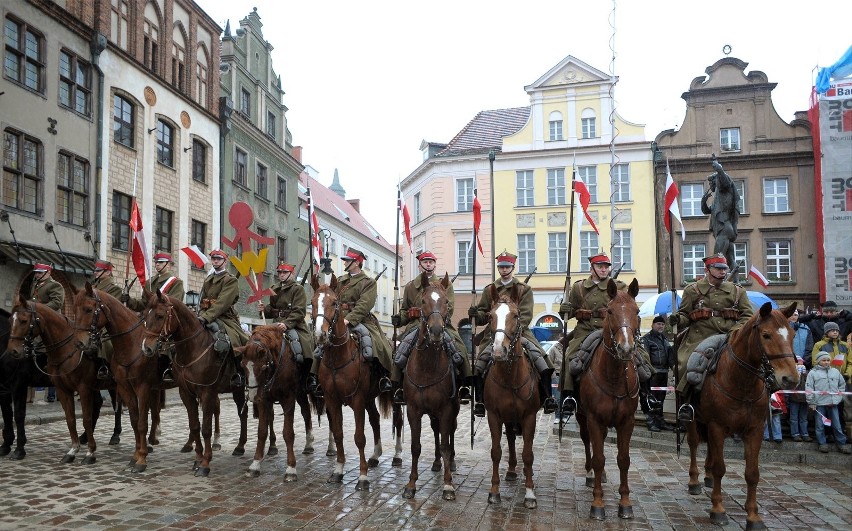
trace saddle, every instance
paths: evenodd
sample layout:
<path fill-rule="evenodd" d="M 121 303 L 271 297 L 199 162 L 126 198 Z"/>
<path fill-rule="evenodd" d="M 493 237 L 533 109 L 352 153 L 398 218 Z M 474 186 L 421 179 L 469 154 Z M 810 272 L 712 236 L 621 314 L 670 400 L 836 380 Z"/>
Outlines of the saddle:
<path fill-rule="evenodd" d="M 569 361 L 569 375 L 577 377 L 587 370 L 591 362 L 592 356 L 598 345 L 602 340 L 602 329 L 597 329 L 591 333 L 585 338 L 577 351 L 576 355 Z"/>
<path fill-rule="evenodd" d="M 700 342 L 695 351 L 691 353 L 687 363 L 686 374 L 686 382 L 699 392 L 702 388 L 707 374 L 711 374 L 715 373 L 721 353 L 728 341 L 728 336 L 725 334 L 718 334 L 709 337 Z"/>

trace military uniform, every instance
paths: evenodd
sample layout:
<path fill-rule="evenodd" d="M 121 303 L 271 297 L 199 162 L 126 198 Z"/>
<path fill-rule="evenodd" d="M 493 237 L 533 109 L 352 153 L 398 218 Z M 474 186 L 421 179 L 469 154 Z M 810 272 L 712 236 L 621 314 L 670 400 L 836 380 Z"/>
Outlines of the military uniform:
<path fill-rule="evenodd" d="M 48 277 L 40 281 L 36 281 L 32 286 L 30 299 L 39 303 L 44 304 L 53 310 L 62 313 L 64 306 L 65 291 L 61 284 L 52 278 Z"/>
<path fill-rule="evenodd" d="M 167 272 L 162 273 L 158 272 L 145 283 L 145 289 L 151 293 L 156 294 L 157 290 L 164 294 L 184 302 L 185 292 L 183 281 L 179 278 Z M 135 311 L 140 312 L 145 309 L 146 303 L 144 299 L 130 298 L 127 302 L 127 307 Z M 153 260 L 158 263 L 165 262 L 171 262 L 171 256 L 167 253 L 156 253 Z"/>
<path fill-rule="evenodd" d="M 239 297 L 238 279 L 225 270 L 221 272 L 215 272 L 206 278 L 201 289 L 201 297 L 199 317 L 210 323 L 218 322 L 227 334 L 230 340 L 232 347 L 243 346 L 248 342 L 248 335 L 242 330 L 237 313 L 233 308 Z"/>
<path fill-rule="evenodd" d="M 339 301 L 343 310 L 342 315 L 352 327 L 362 324 L 366 327 L 372 340 L 374 357 L 385 370 L 389 372 L 393 381 L 400 381 L 401 373 L 391 360 L 392 350 L 389 342 L 379 325 L 377 318 L 371 312 L 377 298 L 377 287 L 376 282 L 362 271 L 354 275 L 347 274 L 342 277 L 339 286 Z"/>
<path fill-rule="evenodd" d="M 264 317 L 273 319 L 274 323 L 284 323 L 288 331 L 294 331 L 298 336 L 298 341 L 301 346 L 301 352 L 306 364 L 310 366 L 313 360 L 314 342 L 313 336 L 308 328 L 306 320 L 307 297 L 304 288 L 295 281 L 291 279 L 284 281 L 280 281 L 271 287 L 276 294 L 270 296 L 270 303 L 264 307 Z"/>
<path fill-rule="evenodd" d="M 111 273 L 114 269 L 113 264 L 107 261 L 98 260 L 95 265 L 95 270 L 96 280 L 92 283 L 92 287 L 97 290 L 107 294 L 119 300 L 123 290 L 115 283 Z M 109 338 L 109 333 L 104 329 L 101 333 L 101 345 L 98 351 L 98 358 L 103 360 L 103 364 L 99 368 L 97 376 L 100 379 L 109 379 L 109 374 L 108 365 L 111 359 L 114 350 L 112 342 Z"/>

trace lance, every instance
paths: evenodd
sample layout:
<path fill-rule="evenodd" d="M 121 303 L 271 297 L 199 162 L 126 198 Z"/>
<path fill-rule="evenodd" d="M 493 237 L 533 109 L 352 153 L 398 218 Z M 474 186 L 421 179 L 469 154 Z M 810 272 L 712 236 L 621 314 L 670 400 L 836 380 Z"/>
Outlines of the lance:
<path fill-rule="evenodd" d="M 671 315 L 678 315 L 677 295 L 675 285 L 674 247 L 673 243 L 674 239 L 673 230 L 669 234 L 669 247 L 670 279 L 671 303 L 672 310 Z M 679 356 L 675 352 L 675 409 L 678 413 L 681 405 L 681 395 L 678 390 L 680 378 L 679 361 Z M 683 436 L 675 428 L 674 432 L 676 440 L 676 450 L 678 457 L 680 455 Z M 677 338 L 678 332 L 678 323 L 676 320 L 672 325 L 673 338 Z M 669 173 L 667 160 L 667 175 Z"/>
<path fill-rule="evenodd" d="M 574 211 L 575 201 L 576 164 L 576 154 L 574 154 L 574 161 L 572 164 L 572 182 L 571 186 L 572 190 L 569 214 L 569 231 L 567 257 L 566 272 L 566 276 L 563 291 L 563 302 L 569 301 L 569 291 L 571 287 L 571 268 L 572 258 L 573 236 Z M 561 442 L 564 424 L 563 407 L 561 399 L 558 409 L 559 416 L 558 435 L 559 442 Z M 563 336 L 567 336 L 568 332 L 567 327 L 568 318 L 563 323 Z M 563 352 L 562 372 L 567 368 L 565 363 L 567 352 Z M 560 379 L 560 383 L 571 376 L 562 374 Z"/>
<path fill-rule="evenodd" d="M 537 266 L 535 266 L 533 270 L 528 274 L 524 281 L 524 284 L 528 284 L 532 276 L 536 273 L 537 269 Z"/>
<path fill-rule="evenodd" d="M 461 271 L 460 271 L 455 274 L 450 281 L 450 283 L 453 283 L 456 279 L 461 273 Z"/>
<path fill-rule="evenodd" d="M 378 281 L 383 275 L 386 271 L 387 269 L 387 265 L 385 265 L 383 270 L 380 272 L 375 276 L 374 281 Z"/>
<path fill-rule="evenodd" d="M 402 205 L 402 198 L 400 184 L 398 181 L 396 228 L 395 255 L 394 286 L 394 292 L 392 306 L 392 315 L 398 315 L 400 303 L 399 296 L 399 257 L 400 235 L 400 217 Z M 392 338 L 392 360 L 395 361 L 398 347 L 398 329 L 396 325 L 396 319 L 392 318 L 393 329 Z"/>
<path fill-rule="evenodd" d="M 622 262 L 618 269 L 614 271 L 614 273 L 611 272 L 611 278 L 616 280 L 618 276 L 625 266 L 626 262 Z"/>
<path fill-rule="evenodd" d="M 476 222 L 476 214 L 474 211 L 473 237 L 470 246 L 472 257 L 471 307 L 476 307 L 476 243 L 478 236 L 478 228 Z M 476 317 L 471 319 L 471 344 L 472 348 L 471 359 L 471 369 L 475 379 L 475 362 L 477 355 L 476 349 L 473 345 L 473 339 L 476 335 Z M 475 421 L 474 408 L 476 397 L 471 401 L 470 416 L 470 424 L 471 428 L 470 435 L 470 444 L 472 450 L 474 443 L 474 425 Z M 477 201 L 477 189 L 474 189 L 474 200 Z M 482 387 L 484 395 L 484 381 Z M 491 235 L 493 241 L 494 234 Z M 480 401 L 484 398 L 480 396 Z"/>

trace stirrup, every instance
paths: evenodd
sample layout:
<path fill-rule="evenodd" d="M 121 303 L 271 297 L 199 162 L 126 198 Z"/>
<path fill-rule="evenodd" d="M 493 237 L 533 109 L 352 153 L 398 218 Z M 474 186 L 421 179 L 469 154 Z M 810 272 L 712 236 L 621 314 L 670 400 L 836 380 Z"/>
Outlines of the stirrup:
<path fill-rule="evenodd" d="M 393 384 L 387 376 L 382 376 L 379 381 L 379 387 L 380 393 L 389 392 L 393 390 Z"/>
<path fill-rule="evenodd" d="M 679 408 L 677 416 L 678 420 L 682 422 L 689 423 L 693 422 L 695 414 L 693 406 L 689 403 L 685 403 Z"/>
<path fill-rule="evenodd" d="M 96 378 L 99 380 L 106 380 L 110 379 L 110 373 L 109 368 L 105 365 L 101 365 L 98 370 L 97 373 Z"/>
<path fill-rule="evenodd" d="M 564 415 L 566 414 L 570 416 L 575 414 L 577 407 L 577 403 L 574 397 L 568 395 L 562 402 L 561 409 Z"/>
<path fill-rule="evenodd" d="M 470 388 L 466 386 L 461 386 L 458 391 L 458 396 L 460 404 L 466 405 L 470 402 L 472 394 Z"/>
<path fill-rule="evenodd" d="M 475 402 L 473 406 L 473 412 L 476 417 L 485 417 L 485 408 L 484 403 L 480 402 Z"/>
<path fill-rule="evenodd" d="M 320 399 L 324 398 L 324 391 L 321 385 L 317 384 L 315 388 L 313 389 L 312 393 L 315 397 Z"/>
<path fill-rule="evenodd" d="M 245 386 L 243 376 L 240 372 L 235 372 L 230 381 L 232 387 L 236 387 L 241 388 Z"/>
<path fill-rule="evenodd" d="M 162 374 L 162 382 L 167 383 L 173 383 L 174 379 L 173 374 L 170 368 L 165 370 Z"/>
<path fill-rule="evenodd" d="M 393 396 L 393 400 L 394 404 L 403 405 L 405 405 L 405 398 L 404 393 L 402 388 L 400 387 L 395 390 Z"/>

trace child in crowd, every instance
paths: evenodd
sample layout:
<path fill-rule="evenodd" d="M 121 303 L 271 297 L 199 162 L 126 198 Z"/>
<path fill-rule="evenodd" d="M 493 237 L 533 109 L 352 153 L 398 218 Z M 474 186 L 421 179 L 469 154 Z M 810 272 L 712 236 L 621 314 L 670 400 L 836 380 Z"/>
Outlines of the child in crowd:
<path fill-rule="evenodd" d="M 839 393 L 845 391 L 845 380 L 839 371 L 835 368 L 830 366 L 831 357 L 828 352 L 818 352 L 815 359 L 816 364 L 808 374 L 806 382 L 806 390 L 810 392 L 807 396 L 807 401 L 811 409 L 818 413 L 815 420 L 815 430 L 820 452 L 828 453 L 829 449 L 825 433 L 826 422 L 831 427 L 838 450 L 845 454 L 852 454 L 852 449 L 847 443 L 847 438 L 840 426 L 840 419 L 837 405 L 843 397 Z"/>
<path fill-rule="evenodd" d="M 793 393 L 788 395 L 788 403 L 790 430 L 792 437 L 795 442 L 811 442 L 812 440 L 808 433 L 808 409 L 807 400 L 805 394 Z M 795 391 L 805 391 L 808 372 L 805 365 L 805 359 L 801 356 L 797 354 L 796 358 L 800 379 Z"/>

